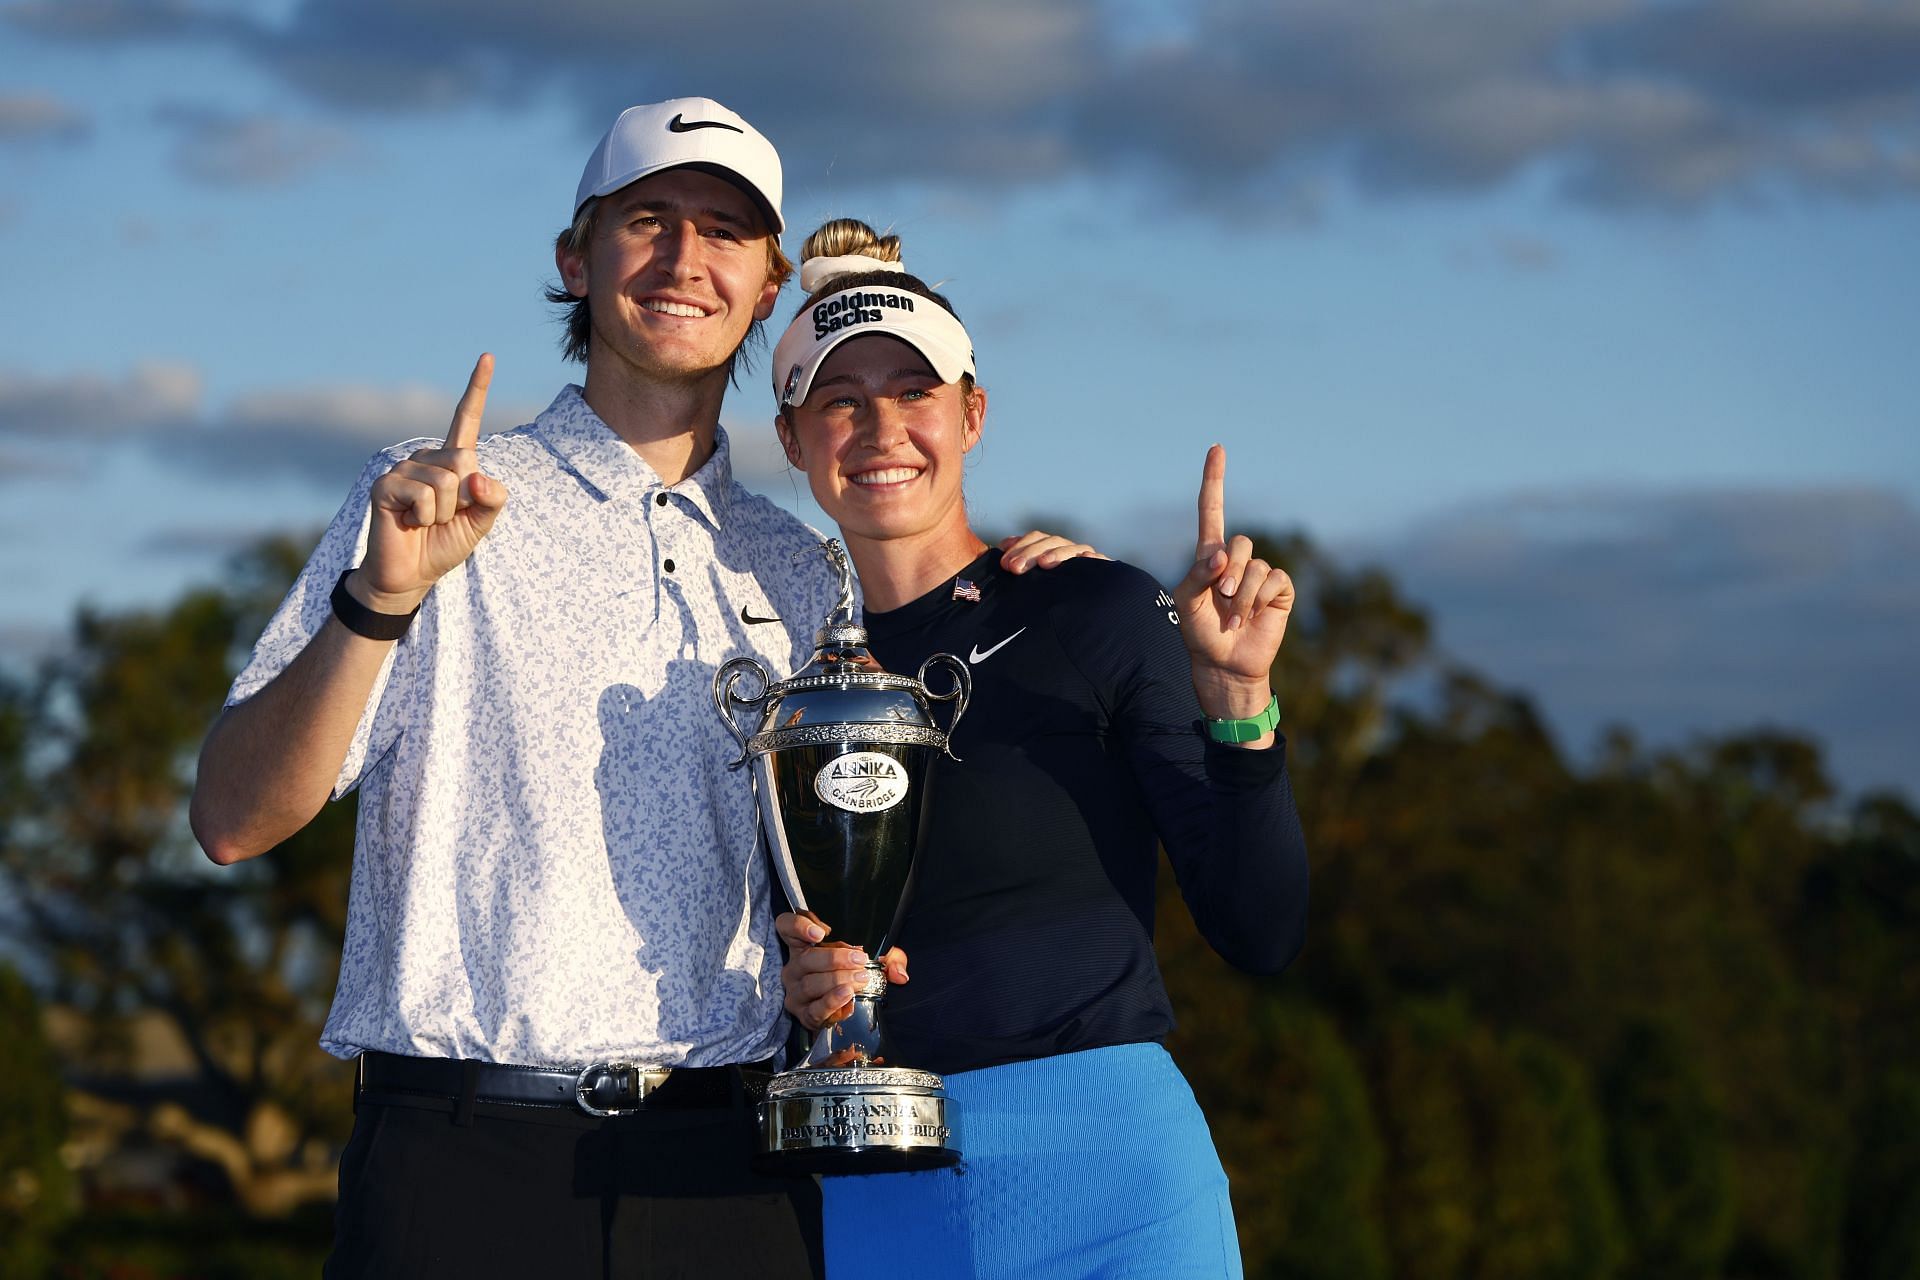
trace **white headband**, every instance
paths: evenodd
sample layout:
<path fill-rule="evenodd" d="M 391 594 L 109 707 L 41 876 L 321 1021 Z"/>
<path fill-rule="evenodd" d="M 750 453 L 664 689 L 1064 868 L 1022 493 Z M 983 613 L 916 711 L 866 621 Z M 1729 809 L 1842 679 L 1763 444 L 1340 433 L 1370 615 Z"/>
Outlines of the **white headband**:
<path fill-rule="evenodd" d="M 837 276 L 877 271 L 907 273 L 904 262 L 883 260 L 863 254 L 846 255 L 808 258 L 801 264 L 799 276 L 801 290 L 809 296 Z"/>
<path fill-rule="evenodd" d="M 920 294 L 886 285 L 854 286 L 830 294 L 797 313 L 776 346 L 771 371 L 777 402 L 782 409 L 805 401 L 817 371 L 835 347 L 850 338 L 878 333 L 901 339 L 921 353 L 944 383 L 956 383 L 963 374 L 976 374 L 971 341 L 960 321 L 942 305 Z"/>

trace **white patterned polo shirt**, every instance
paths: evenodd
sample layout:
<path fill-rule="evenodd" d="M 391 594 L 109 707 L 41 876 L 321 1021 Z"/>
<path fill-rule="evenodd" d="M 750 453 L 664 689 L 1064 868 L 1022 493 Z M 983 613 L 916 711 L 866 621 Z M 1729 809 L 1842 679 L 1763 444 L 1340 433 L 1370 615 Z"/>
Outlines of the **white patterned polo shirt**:
<path fill-rule="evenodd" d="M 671 488 L 568 387 L 534 423 L 480 441 L 480 467 L 509 487 L 510 502 L 470 558 L 438 582 L 377 680 L 335 787 L 336 798 L 358 785 L 361 797 L 340 981 L 320 1043 L 342 1058 L 366 1050 L 552 1067 L 621 1060 L 660 1065 L 714 1065 L 767 1058 L 784 1039 L 779 959 L 748 771 L 725 768 L 739 750 L 711 704 L 713 674 L 728 657 L 755 655 L 778 680 L 802 664 L 838 590 L 811 528 L 733 482 L 725 433 L 707 464 Z M 371 483 L 409 453 L 438 441 L 398 444 L 371 460 L 230 690 L 229 703 L 247 698 L 287 666 L 330 616 L 329 596 L 338 575 L 365 555 Z"/>

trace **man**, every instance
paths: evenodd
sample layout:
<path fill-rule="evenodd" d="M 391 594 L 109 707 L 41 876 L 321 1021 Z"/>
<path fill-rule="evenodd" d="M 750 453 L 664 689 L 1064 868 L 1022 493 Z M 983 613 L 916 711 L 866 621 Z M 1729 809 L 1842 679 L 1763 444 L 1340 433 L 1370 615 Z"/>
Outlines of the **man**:
<path fill-rule="evenodd" d="M 734 484 L 719 411 L 738 348 L 772 307 L 791 266 L 779 251 L 781 167 L 771 144 L 733 111 L 696 97 L 624 111 L 589 158 L 555 256 L 570 314 L 567 350 L 588 368 L 532 425 L 478 439 L 492 362 L 481 356 L 446 439 L 395 446 L 370 462 L 240 675 L 202 753 L 191 821 L 209 856 L 223 865 L 258 855 L 303 826 L 329 797 L 362 788 L 341 978 L 321 1045 L 361 1062 L 354 1133 L 343 1155 L 332 1275 L 818 1275 L 818 1194 L 811 1181 L 753 1175 L 747 1087 L 783 1041 L 779 960 L 751 795 L 708 691 L 721 661 L 748 652 L 776 671 L 798 667 L 837 592 L 810 529 Z M 1044 565 L 1072 551 L 1056 539 L 1025 542 L 1011 559 Z"/>
<path fill-rule="evenodd" d="M 445 441 L 396 446 L 370 463 L 240 675 L 204 749 L 192 810 L 195 832 L 216 863 L 254 857 L 301 827 L 329 797 L 363 789 L 340 983 L 321 1041 L 332 1054 L 362 1057 L 355 1132 L 343 1156 L 332 1275 L 636 1274 L 695 1267 L 709 1274 L 817 1275 L 817 1194 L 810 1182 L 754 1176 L 743 1070 L 764 1069 L 781 1042 L 779 970 L 752 807 L 707 689 L 719 662 L 749 652 L 777 670 L 797 666 L 833 592 L 805 526 L 734 484 L 719 412 L 736 350 L 771 309 L 790 267 L 779 251 L 781 171 L 773 146 L 740 117 L 709 99 L 683 99 L 624 111 L 590 158 L 555 258 L 567 295 L 585 303 L 569 336 L 588 372 L 530 426 L 478 440 L 491 360 L 480 359 Z"/>

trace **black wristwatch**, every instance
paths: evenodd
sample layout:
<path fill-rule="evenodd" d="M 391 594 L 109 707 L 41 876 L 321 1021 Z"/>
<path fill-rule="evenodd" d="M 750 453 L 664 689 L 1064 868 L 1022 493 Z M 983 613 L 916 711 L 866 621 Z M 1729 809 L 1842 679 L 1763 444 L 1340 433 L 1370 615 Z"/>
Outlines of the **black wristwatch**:
<path fill-rule="evenodd" d="M 347 629 L 365 638 L 383 641 L 395 641 L 403 637 L 419 611 L 419 605 L 406 614 L 390 614 L 375 611 L 362 604 L 346 590 L 346 581 L 358 566 L 342 571 L 329 598 L 334 615 Z"/>

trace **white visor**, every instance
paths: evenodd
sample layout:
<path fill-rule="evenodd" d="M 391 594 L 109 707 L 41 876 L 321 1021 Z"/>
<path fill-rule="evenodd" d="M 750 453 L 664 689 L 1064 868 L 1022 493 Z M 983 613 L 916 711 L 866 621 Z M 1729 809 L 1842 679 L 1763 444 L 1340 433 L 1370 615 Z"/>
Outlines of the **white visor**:
<path fill-rule="evenodd" d="M 878 334 L 899 338 L 920 352 L 943 382 L 956 383 L 963 374 L 976 374 L 971 341 L 959 320 L 940 304 L 924 296 L 887 285 L 863 285 L 835 291 L 797 313 L 776 346 L 771 370 L 777 402 L 782 409 L 805 401 L 819 368 L 836 347 L 850 338 Z"/>

